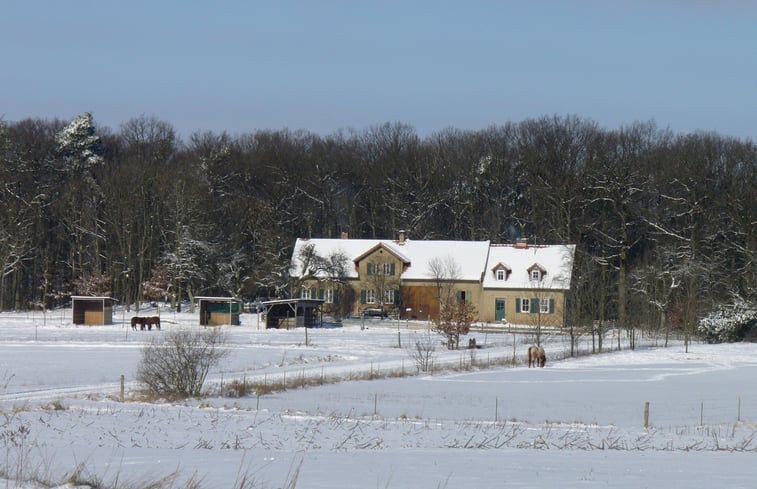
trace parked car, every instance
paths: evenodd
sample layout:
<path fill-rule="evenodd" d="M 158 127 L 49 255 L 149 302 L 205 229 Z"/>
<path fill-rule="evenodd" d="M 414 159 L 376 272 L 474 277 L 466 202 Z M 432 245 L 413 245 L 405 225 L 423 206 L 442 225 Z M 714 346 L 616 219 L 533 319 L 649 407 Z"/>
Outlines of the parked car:
<path fill-rule="evenodd" d="M 388 313 L 380 308 L 368 308 L 362 311 L 363 318 L 364 317 L 375 317 L 384 318 L 388 317 Z"/>

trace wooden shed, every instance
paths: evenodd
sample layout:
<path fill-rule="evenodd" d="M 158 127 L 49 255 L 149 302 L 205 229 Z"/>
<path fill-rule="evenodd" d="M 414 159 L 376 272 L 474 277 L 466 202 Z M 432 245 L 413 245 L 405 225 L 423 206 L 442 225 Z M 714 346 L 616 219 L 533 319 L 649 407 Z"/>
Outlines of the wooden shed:
<path fill-rule="evenodd" d="M 266 328 L 275 328 L 304 327 L 309 328 L 322 326 L 322 306 L 325 300 L 313 299 L 282 299 L 263 302 L 266 312 Z"/>
<path fill-rule="evenodd" d="M 242 310 L 242 301 L 238 299 L 230 297 L 194 297 L 197 302 L 199 311 L 200 325 L 206 326 L 229 325 L 240 325 L 240 314 Z"/>
<path fill-rule="evenodd" d="M 85 296 L 72 296 L 72 298 L 73 324 L 82 325 L 109 325 L 113 323 L 113 307 L 116 300 L 109 297 Z"/>

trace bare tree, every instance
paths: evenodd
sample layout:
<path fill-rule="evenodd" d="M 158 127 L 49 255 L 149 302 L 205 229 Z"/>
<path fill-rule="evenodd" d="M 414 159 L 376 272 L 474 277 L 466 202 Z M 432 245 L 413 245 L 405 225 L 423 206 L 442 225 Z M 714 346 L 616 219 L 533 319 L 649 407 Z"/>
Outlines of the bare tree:
<path fill-rule="evenodd" d="M 386 306 L 394 307 L 397 302 L 400 283 L 396 269 L 394 274 L 391 273 L 392 269 L 391 264 L 375 262 L 369 262 L 367 266 L 372 271 L 368 274 L 366 282 L 369 288 L 373 290 L 374 298 L 376 303 L 381 311 L 382 315 L 386 312 Z"/>
<path fill-rule="evenodd" d="M 430 260 L 428 264 L 428 272 L 432 279 L 437 289 L 437 298 L 439 302 L 440 309 L 445 304 L 450 302 L 455 298 L 454 285 L 460 276 L 461 272 L 460 267 L 451 255 L 443 257 L 435 257 Z"/>
<path fill-rule="evenodd" d="M 207 288 L 214 282 L 213 278 L 217 272 L 216 260 L 217 246 L 212 242 L 194 236 L 202 234 L 201 230 L 185 225 L 181 229 L 173 250 L 168 251 L 161 257 L 161 261 L 167 272 L 176 290 L 175 295 L 181 301 L 183 290 L 187 293 L 190 304 L 190 311 L 194 311 L 194 296 L 199 292 Z"/>

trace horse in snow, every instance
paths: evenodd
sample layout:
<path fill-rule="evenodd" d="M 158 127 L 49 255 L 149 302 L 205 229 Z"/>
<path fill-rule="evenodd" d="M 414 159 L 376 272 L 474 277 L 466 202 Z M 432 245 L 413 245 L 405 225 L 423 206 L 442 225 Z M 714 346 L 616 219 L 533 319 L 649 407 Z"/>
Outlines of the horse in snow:
<path fill-rule="evenodd" d="M 540 346 L 532 346 L 528 348 L 528 364 L 529 368 L 538 366 L 539 367 L 544 367 L 546 362 L 546 355 L 544 349 Z"/>

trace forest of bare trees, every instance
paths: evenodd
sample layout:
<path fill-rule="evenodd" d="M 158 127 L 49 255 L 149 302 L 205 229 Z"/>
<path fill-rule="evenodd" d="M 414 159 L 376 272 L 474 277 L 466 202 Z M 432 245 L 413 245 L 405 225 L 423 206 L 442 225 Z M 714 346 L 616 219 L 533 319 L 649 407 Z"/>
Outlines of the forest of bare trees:
<path fill-rule="evenodd" d="M 413 239 L 489 240 L 508 243 L 525 236 L 533 243 L 575 243 L 578 247 L 567 323 L 576 328 L 619 326 L 634 334 L 636 329 L 692 331 L 697 318 L 721 304 L 757 300 L 755 286 L 757 147 L 754 143 L 711 133 L 675 134 L 652 123 L 637 123 L 611 130 L 579 117 L 546 117 L 474 131 L 449 129 L 421 138 L 409 124 L 391 123 L 324 136 L 304 131 L 265 130 L 234 136 L 223 133 L 195 133 L 183 142 L 169 123 L 145 115 L 125 122 L 116 130 L 99 126 L 89 113 L 70 121 L 31 119 L 0 123 L 0 267 L 0 307 L 4 310 L 60 306 L 73 294 L 108 294 L 125 303 L 212 294 L 246 297 L 286 295 L 288 288 L 287 270 L 295 237 L 338 237 L 343 231 L 356 238 L 392 238 L 402 228 Z"/>

